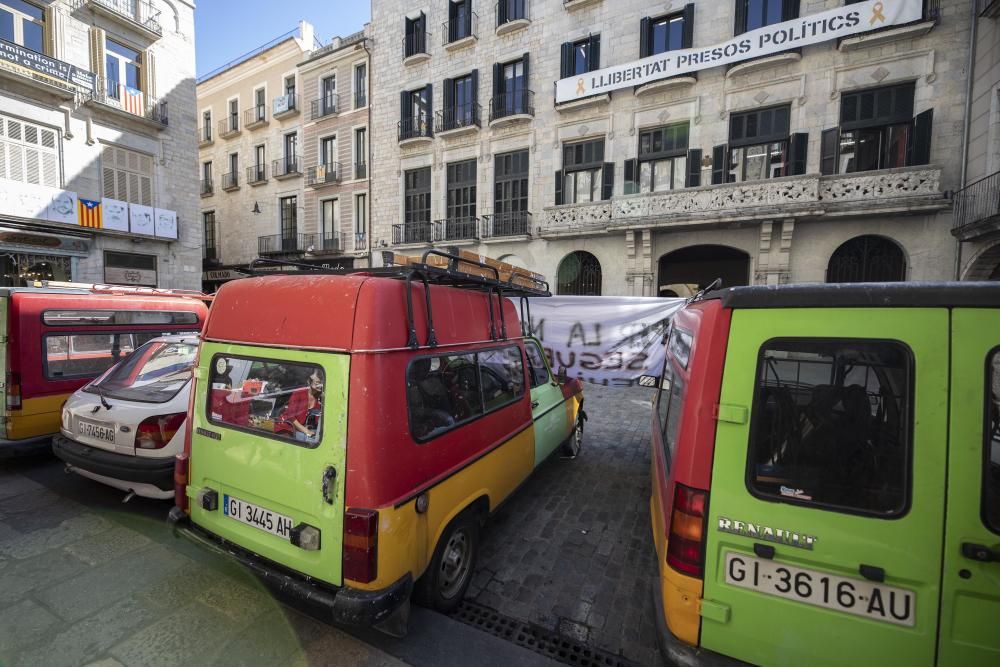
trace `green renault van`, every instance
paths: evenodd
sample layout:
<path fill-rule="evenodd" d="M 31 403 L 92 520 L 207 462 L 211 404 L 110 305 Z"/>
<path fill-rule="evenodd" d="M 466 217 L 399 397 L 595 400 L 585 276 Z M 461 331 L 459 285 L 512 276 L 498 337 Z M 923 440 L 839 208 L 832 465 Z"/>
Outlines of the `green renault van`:
<path fill-rule="evenodd" d="M 672 320 L 652 421 L 652 528 L 660 575 L 655 595 L 662 647 L 669 661 L 681 664 L 840 665 L 1000 666 L 1000 283 L 896 283 L 886 284 L 763 286 L 718 290 L 690 301 Z"/>

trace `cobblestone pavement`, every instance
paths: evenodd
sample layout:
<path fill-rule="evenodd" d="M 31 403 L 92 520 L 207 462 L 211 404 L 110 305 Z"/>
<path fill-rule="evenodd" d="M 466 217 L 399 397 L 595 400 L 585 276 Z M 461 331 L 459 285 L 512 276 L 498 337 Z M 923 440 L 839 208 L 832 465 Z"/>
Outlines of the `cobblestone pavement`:
<path fill-rule="evenodd" d="M 468 597 L 505 615 L 543 626 L 646 665 L 659 664 L 651 592 L 656 585 L 657 568 L 650 530 L 649 428 L 651 391 L 637 388 L 627 389 L 586 386 L 585 409 L 588 415 L 583 450 L 576 460 L 551 459 L 542 466 L 496 515 L 484 535 L 482 554 Z"/>

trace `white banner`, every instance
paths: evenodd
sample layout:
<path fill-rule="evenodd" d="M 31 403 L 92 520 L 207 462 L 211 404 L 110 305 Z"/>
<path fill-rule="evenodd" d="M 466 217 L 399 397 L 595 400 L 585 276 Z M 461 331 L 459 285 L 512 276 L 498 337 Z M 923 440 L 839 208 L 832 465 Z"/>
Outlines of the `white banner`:
<path fill-rule="evenodd" d="M 586 383 L 625 387 L 637 384 L 638 377 L 643 374 L 660 375 L 664 358 L 663 336 L 671 315 L 686 302 L 681 298 L 554 296 L 530 299 L 531 331 L 542 343 L 554 373 L 564 367 L 569 377 L 582 379 Z"/>
<path fill-rule="evenodd" d="M 562 103 L 588 96 L 640 85 L 672 76 L 751 59 L 880 28 L 919 20 L 923 17 L 922 0 L 868 0 L 764 27 L 739 35 L 730 40 L 713 46 L 671 51 L 655 55 L 627 64 L 607 68 L 559 80 L 556 84 L 556 103 Z"/>

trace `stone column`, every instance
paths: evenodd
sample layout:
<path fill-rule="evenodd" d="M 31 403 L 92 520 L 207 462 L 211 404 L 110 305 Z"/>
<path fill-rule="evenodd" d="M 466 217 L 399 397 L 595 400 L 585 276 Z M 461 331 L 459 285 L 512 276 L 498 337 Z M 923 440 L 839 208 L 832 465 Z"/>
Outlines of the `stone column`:
<path fill-rule="evenodd" d="M 655 273 L 652 263 L 651 253 L 652 243 L 652 231 L 648 229 L 626 231 L 625 237 L 626 259 L 626 275 L 627 291 L 630 296 L 656 296 L 655 279 Z"/>
<path fill-rule="evenodd" d="M 794 219 L 786 219 L 781 221 L 767 221 L 762 223 L 760 229 L 757 264 L 753 284 L 773 285 L 790 283 L 790 252 L 794 229 Z"/>

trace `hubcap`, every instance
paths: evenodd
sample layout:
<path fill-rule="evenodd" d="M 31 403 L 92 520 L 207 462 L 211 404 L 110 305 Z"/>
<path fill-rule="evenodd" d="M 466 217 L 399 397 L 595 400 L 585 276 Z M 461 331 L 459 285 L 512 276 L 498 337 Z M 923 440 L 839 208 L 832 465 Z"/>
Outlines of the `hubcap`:
<path fill-rule="evenodd" d="M 471 575 L 471 542 L 465 530 L 461 529 L 453 533 L 446 544 L 441 561 L 440 574 L 440 591 L 442 596 L 449 599 L 454 597 L 462 588 L 466 580 Z"/>

